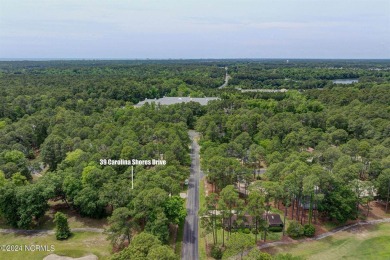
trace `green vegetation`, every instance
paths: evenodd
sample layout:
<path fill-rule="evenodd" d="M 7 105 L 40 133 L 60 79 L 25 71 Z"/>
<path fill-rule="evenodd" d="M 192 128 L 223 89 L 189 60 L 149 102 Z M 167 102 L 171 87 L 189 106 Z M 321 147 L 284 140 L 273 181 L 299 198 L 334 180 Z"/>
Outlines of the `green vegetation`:
<path fill-rule="evenodd" d="M 5 244 L 20 245 L 46 245 L 50 246 L 53 245 L 55 250 L 52 252 L 37 251 L 31 252 L 6 252 L 0 251 L 0 259 L 24 260 L 27 258 L 33 260 L 42 260 L 47 254 L 54 253 L 58 255 L 64 255 L 72 257 L 81 257 L 90 254 L 95 254 L 101 259 L 108 259 L 111 254 L 111 247 L 104 234 L 84 232 L 74 232 L 71 238 L 67 240 L 56 240 L 55 235 L 30 236 L 11 234 L 0 234 L 0 244 L 5 245 Z"/>
<path fill-rule="evenodd" d="M 70 228 L 84 226 L 79 217 L 90 220 L 101 228 L 107 223 L 108 238 L 115 249 L 130 248 L 137 234 L 145 232 L 159 240 L 159 247 L 151 251 L 151 258 L 158 254 L 166 254 L 168 259 L 171 253 L 166 246 L 171 241 L 169 228 L 179 224 L 179 236 L 185 214 L 184 202 L 179 197 L 189 173 L 190 159 L 188 129 L 196 129 L 201 135 L 201 166 L 212 189 L 204 196 L 204 186 L 200 187 L 201 197 L 200 204 L 201 225 L 200 258 L 207 259 L 205 245 L 222 247 L 224 257 L 243 251 L 230 242 L 238 234 L 253 244 L 281 238 L 281 232 L 274 232 L 294 220 L 307 227 L 302 230 L 308 237 L 314 234 L 313 223 L 341 223 L 370 216 L 370 203 L 377 197 L 385 210 L 389 210 L 390 192 L 390 120 L 389 101 L 390 73 L 388 61 L 354 61 L 292 60 L 288 64 L 280 60 L 259 61 L 245 60 L 183 61 L 38 61 L 0 62 L 0 226 L 33 229 L 53 228 L 53 214 L 58 211 L 67 215 Z M 216 96 L 220 98 L 204 106 L 194 102 L 164 106 L 152 103 L 136 109 L 134 104 L 147 98 L 159 98 L 164 96 Z M 148 160 L 162 158 L 168 162 L 165 166 L 141 165 L 132 168 L 127 165 L 108 165 L 108 160 Z M 331 81 L 340 78 L 358 78 L 360 82 L 341 86 Z M 289 89 L 281 92 L 243 92 L 239 89 Z M 226 88 L 218 89 L 224 80 L 226 66 L 232 78 Z M 267 215 L 277 213 L 276 218 L 272 224 Z"/>
<path fill-rule="evenodd" d="M 227 233 L 228 232 L 224 232 L 221 227 L 216 232 L 218 238 L 218 242 L 214 245 L 218 248 L 222 248 L 223 255 L 222 259 L 227 259 L 233 256 L 238 256 L 241 252 L 238 247 L 230 247 L 234 244 L 229 241 L 231 235 L 233 236 L 241 238 L 245 241 L 250 241 L 249 249 L 255 246 L 254 241 L 256 237 L 253 233 L 254 232 L 245 233 L 244 229 L 236 230 L 232 231 L 232 232 L 228 240 Z M 213 246 L 213 238 L 211 233 L 208 233 L 205 238 L 200 237 L 199 243 L 200 245 L 200 252 L 205 251 L 205 246 L 202 247 L 200 243 L 205 243 L 206 241 L 211 250 Z M 267 241 L 279 241 L 282 237 L 282 232 L 267 232 Z M 264 234 L 262 231 L 257 237 L 259 239 L 264 239 Z M 222 237 L 225 233 L 225 246 L 222 246 Z M 203 231 L 204 233 L 204 228 Z M 206 259 L 208 258 L 203 258 Z"/>
<path fill-rule="evenodd" d="M 295 239 L 302 237 L 305 233 L 305 229 L 301 224 L 296 221 L 292 221 L 287 229 L 287 234 L 291 237 Z"/>
<path fill-rule="evenodd" d="M 332 236 L 318 241 L 314 241 L 292 245 L 276 247 L 271 250 L 275 253 L 290 253 L 295 256 L 299 256 L 305 259 L 388 259 L 390 256 L 390 245 L 388 242 L 390 238 L 390 224 L 386 223 L 387 224 L 382 224 L 366 226 L 352 230 L 340 232 Z"/>
<path fill-rule="evenodd" d="M 254 248 L 242 259 L 247 260 L 271 260 L 273 259 L 272 256 L 267 253 L 263 252 L 262 252 L 256 248 Z"/>
<path fill-rule="evenodd" d="M 183 219 L 181 223 L 179 223 L 177 231 L 176 240 L 176 242 L 174 246 L 175 248 L 175 254 L 179 256 L 181 255 L 182 248 L 182 244 L 184 232 L 185 219 Z"/>
<path fill-rule="evenodd" d="M 204 260 L 208 259 L 207 258 L 206 247 L 206 233 L 203 223 L 202 225 L 203 218 L 201 217 L 199 221 L 199 228 L 198 232 L 199 246 L 198 250 L 199 254 L 199 259 Z M 205 201 L 206 194 L 205 193 L 204 178 L 200 180 L 199 193 L 199 203 L 200 203 L 199 207 L 199 211 L 198 215 L 202 217 L 202 213 L 207 209 L 204 208 L 206 204 Z"/>
<path fill-rule="evenodd" d="M 304 235 L 308 237 L 313 237 L 315 234 L 316 229 L 315 228 L 313 225 L 307 224 L 304 227 Z"/>
<path fill-rule="evenodd" d="M 176 260 L 177 258 L 174 253 L 172 249 L 167 246 L 161 245 L 161 241 L 159 241 L 157 237 L 147 233 L 143 232 L 134 237 L 130 245 L 122 251 L 112 256 L 111 260 L 120 260 L 137 259 L 144 260 L 151 259 L 158 260 L 156 259 L 171 260 Z"/>
<path fill-rule="evenodd" d="M 223 253 L 223 249 L 220 247 L 216 245 L 213 245 L 211 249 L 210 255 L 215 259 L 222 259 Z"/>
<path fill-rule="evenodd" d="M 71 232 L 69 228 L 68 222 L 66 217 L 63 213 L 59 212 L 58 211 L 55 215 L 54 221 L 56 224 L 56 239 L 59 240 L 63 240 L 68 238 L 71 236 Z"/>
<path fill-rule="evenodd" d="M 131 241 L 132 232 L 135 228 L 136 223 L 130 219 L 131 213 L 129 209 L 125 207 L 121 207 L 123 208 L 118 208 L 114 210 L 112 216 L 108 218 L 109 222 L 109 227 L 107 230 L 108 238 L 113 246 L 119 248 L 123 248 L 125 240 Z"/>
<path fill-rule="evenodd" d="M 390 120 L 388 109 L 390 97 L 387 90 L 389 86 L 389 72 L 373 72 L 367 67 L 370 62 L 358 64 L 352 62 L 339 69 L 335 64 L 330 65 L 325 62 L 313 62 L 318 66 L 313 68 L 309 62 L 295 61 L 293 65 L 282 65 L 275 62 L 235 64 L 229 67 L 232 78 L 229 94 L 225 93 L 225 99 L 209 104 L 206 114 L 197 120 L 196 129 L 202 134 L 201 147 L 203 171 L 207 173 L 207 180 L 213 187 L 212 192 L 206 200 L 204 214 L 208 216 L 209 221 L 202 221 L 205 232 L 213 235 L 213 244 L 218 244 L 220 238 L 224 247 L 224 229 L 229 236 L 232 229 L 240 225 L 251 226 L 255 234 L 260 233 L 266 242 L 268 235 L 277 228 L 269 225 L 262 213 L 282 204 L 283 211 L 282 218 L 290 211 L 288 218 L 296 221 L 289 225 L 288 235 L 298 238 L 304 235 L 312 236 L 316 233 L 313 225 L 320 217 L 322 222 L 336 222 L 340 224 L 369 215 L 370 203 L 374 198 L 376 191 L 385 206 L 390 195 L 387 174 L 387 162 L 390 156 L 388 127 Z M 299 89 L 302 91 L 270 92 L 246 92 L 234 91 L 233 88 L 278 89 Z M 359 78 L 359 82 L 348 86 L 339 86 L 331 82 L 333 78 Z M 263 203 L 251 203 L 250 196 L 257 196 Z M 377 67 L 386 68 L 387 64 L 378 62 Z M 222 237 L 215 231 L 222 227 Z M 262 168 L 265 173 L 256 175 Z M 366 208 L 366 212 L 362 214 L 361 208 Z M 253 245 L 258 240 L 254 237 Z"/>

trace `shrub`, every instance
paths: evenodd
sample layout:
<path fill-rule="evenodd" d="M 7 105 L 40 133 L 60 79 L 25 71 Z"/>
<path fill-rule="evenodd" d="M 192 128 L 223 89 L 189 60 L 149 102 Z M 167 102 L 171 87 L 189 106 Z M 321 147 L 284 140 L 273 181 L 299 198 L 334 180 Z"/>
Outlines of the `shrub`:
<path fill-rule="evenodd" d="M 217 246 L 214 245 L 211 250 L 211 255 L 213 258 L 219 260 L 217 259 L 222 259 L 223 252 L 221 248 Z"/>
<path fill-rule="evenodd" d="M 271 260 L 273 259 L 271 255 L 267 253 L 263 252 L 262 252 L 258 249 L 257 248 L 253 248 L 245 257 L 242 258 L 245 260 Z"/>
<path fill-rule="evenodd" d="M 283 231 L 283 227 L 277 226 L 279 227 L 269 227 L 268 230 L 272 232 L 282 232 Z"/>
<path fill-rule="evenodd" d="M 246 234 L 250 234 L 250 232 L 251 232 L 249 228 L 244 228 L 243 230 L 242 228 L 242 233 Z"/>
<path fill-rule="evenodd" d="M 296 221 L 292 221 L 294 222 L 291 222 L 287 230 L 287 233 L 290 237 L 295 239 L 296 238 L 302 237 L 304 234 L 304 228 L 301 224 Z"/>
<path fill-rule="evenodd" d="M 56 224 L 56 239 L 59 240 L 63 240 L 69 238 L 71 235 L 70 228 L 69 230 L 68 222 L 66 217 L 63 213 L 59 212 L 58 211 L 55 215 L 54 221 Z"/>
<path fill-rule="evenodd" d="M 315 233 L 316 230 L 314 226 L 309 224 L 306 224 L 304 227 L 304 235 L 308 237 L 313 237 Z"/>

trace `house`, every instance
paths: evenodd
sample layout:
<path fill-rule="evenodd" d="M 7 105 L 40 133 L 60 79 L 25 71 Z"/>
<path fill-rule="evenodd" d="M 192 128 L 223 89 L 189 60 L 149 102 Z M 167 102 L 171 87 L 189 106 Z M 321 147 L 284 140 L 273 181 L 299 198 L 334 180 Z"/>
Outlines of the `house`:
<path fill-rule="evenodd" d="M 315 149 L 311 147 L 308 147 L 306 150 L 306 152 L 313 153 Z"/>
<path fill-rule="evenodd" d="M 225 229 L 228 229 L 231 222 L 231 225 L 233 229 L 244 228 L 252 228 L 254 225 L 253 221 L 253 217 L 250 215 L 246 214 L 242 216 L 238 216 L 237 214 L 233 214 L 230 218 L 224 218 L 223 221 L 223 225 Z"/>
<path fill-rule="evenodd" d="M 187 97 L 165 97 L 165 96 L 162 98 L 156 99 L 145 99 L 145 100 L 138 103 L 139 104 L 134 105 L 134 107 L 138 108 L 143 106 L 144 104 L 149 103 L 153 103 L 163 105 L 169 105 L 181 103 L 196 102 L 203 106 L 208 104 L 208 102 L 213 100 L 217 100 L 220 98 L 214 97 L 195 98 Z"/>
<path fill-rule="evenodd" d="M 266 171 L 268 169 L 264 168 L 257 168 L 259 169 L 254 169 L 254 171 L 253 172 L 255 176 L 259 175 L 263 175 Z"/>
<path fill-rule="evenodd" d="M 268 214 L 264 214 L 263 217 L 268 220 L 269 227 L 283 227 L 283 222 L 279 214 L 275 214 L 269 213 Z"/>
<path fill-rule="evenodd" d="M 255 226 L 255 221 L 254 217 L 248 214 L 246 214 L 242 216 L 237 216 L 237 214 L 233 214 L 230 218 L 224 218 L 223 221 L 223 225 L 225 229 L 229 228 L 231 222 L 231 224 L 233 229 L 244 228 L 254 228 Z M 268 220 L 269 227 L 283 227 L 283 222 L 279 214 L 269 213 L 264 213 L 262 218 Z"/>
<path fill-rule="evenodd" d="M 304 199 L 299 202 L 300 207 L 304 209 L 305 210 L 309 210 L 310 208 L 310 198 L 309 196 L 305 196 Z M 317 207 L 316 203 L 312 203 L 312 209 L 315 210 L 317 209 Z"/>
<path fill-rule="evenodd" d="M 359 198 L 376 197 L 377 197 L 377 190 L 373 184 L 369 182 L 365 181 L 357 180 L 357 183 L 351 187 L 351 190 L 354 191 Z"/>

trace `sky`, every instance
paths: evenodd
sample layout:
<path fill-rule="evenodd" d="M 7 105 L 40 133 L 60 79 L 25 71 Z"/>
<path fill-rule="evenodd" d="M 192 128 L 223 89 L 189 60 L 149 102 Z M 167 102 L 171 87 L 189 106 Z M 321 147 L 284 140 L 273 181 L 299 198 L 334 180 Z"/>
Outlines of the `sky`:
<path fill-rule="evenodd" d="M 315 58 L 340 59 L 344 58 L 363 59 L 390 59 L 390 0 L 16 0 L 0 0 L 0 58 L 17 59 L 51 58 L 62 59 L 184 59 L 213 58 Z"/>

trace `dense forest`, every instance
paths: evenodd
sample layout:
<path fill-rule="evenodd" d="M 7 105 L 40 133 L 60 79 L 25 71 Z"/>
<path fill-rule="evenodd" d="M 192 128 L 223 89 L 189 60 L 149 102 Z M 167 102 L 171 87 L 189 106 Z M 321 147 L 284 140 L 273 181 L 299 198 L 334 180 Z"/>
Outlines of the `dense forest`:
<path fill-rule="evenodd" d="M 257 62 L 252 62 L 233 64 L 229 67 L 232 78 L 230 84 L 232 88 L 253 89 L 308 89 L 332 87 L 332 80 L 341 79 L 358 79 L 362 83 L 381 83 L 389 81 L 388 63 L 385 61 L 368 61 L 360 62 L 356 60 L 335 61 L 307 60 L 286 60 L 282 61 Z"/>
<path fill-rule="evenodd" d="M 168 247 L 164 246 L 168 241 L 171 227 L 183 221 L 186 214 L 183 200 L 178 195 L 184 190 L 190 164 L 188 129 L 194 129 L 200 133 L 202 168 L 213 190 L 206 198 L 204 214 L 216 209 L 229 213 L 221 218 L 215 214 L 202 224 L 214 235 L 223 224 L 223 219 L 234 214 L 250 214 L 259 219 L 259 229 L 262 214 L 272 207 L 290 208 L 290 218 L 311 225 L 312 221 L 320 218 L 341 223 L 358 218 L 362 208 L 369 210 L 368 204 L 375 199 L 388 204 L 390 176 L 390 61 L 274 60 L 184 60 L 180 61 L 30 61 L 0 62 L 0 218 L 12 227 L 24 229 L 37 228 L 53 201 L 61 201 L 84 217 L 109 219 L 109 238 L 115 248 L 124 250 L 114 255 L 112 259 L 128 259 L 136 253 L 135 245 L 144 239 L 157 245 L 149 254 L 166 254 L 168 259 L 175 259 Z M 165 96 L 220 97 L 204 106 L 194 102 L 165 106 L 152 103 L 136 109 L 133 105 L 147 98 L 159 98 Z M 100 159 L 164 159 L 168 163 L 164 166 L 135 166 L 134 190 L 131 181 L 131 166 L 101 166 Z M 239 89 L 288 89 L 288 91 L 275 93 L 253 92 L 242 93 Z M 357 83 L 347 85 L 333 84 L 333 79 L 359 79 Z M 250 194 L 241 197 L 233 187 L 242 182 Z M 226 88 L 218 89 L 224 82 L 225 66 L 231 78 Z M 309 204 L 309 217 L 304 216 L 303 204 Z M 264 174 L 255 174 L 258 169 L 267 169 Z"/>
<path fill-rule="evenodd" d="M 277 88 L 300 89 L 274 93 L 253 92 L 249 93 L 241 93 L 233 92 L 225 95 L 223 100 L 216 101 L 209 105 L 206 114 L 197 120 L 196 128 L 202 135 L 202 166 L 208 181 L 212 186 L 211 193 L 205 198 L 203 214 L 209 218 L 204 218 L 202 224 L 207 235 L 211 233 L 214 246 L 211 250 L 215 257 L 226 249 L 224 228 L 228 238 L 233 239 L 232 230 L 254 217 L 254 227 L 253 234 L 258 234 L 261 230 L 265 242 L 268 232 L 272 230 L 264 219 L 263 215 L 283 209 L 284 214 L 290 221 L 288 235 L 297 238 L 303 235 L 314 236 L 316 226 L 312 225 L 320 219 L 322 223 L 341 223 L 367 217 L 371 208 L 370 203 L 375 200 L 380 202 L 386 212 L 389 207 L 390 181 L 390 112 L 389 70 L 382 64 L 376 69 L 370 68 L 328 68 L 334 64 L 328 64 L 324 69 L 306 65 L 289 67 L 290 65 L 278 67 L 271 64 L 233 64 L 232 84 L 252 84 L 259 88 Z M 337 78 L 358 78 L 360 82 L 349 85 L 337 85 L 328 80 Z M 294 84 L 280 83 L 272 78 L 284 79 L 286 77 L 297 79 Z M 324 83 L 317 85 L 310 85 L 315 81 Z M 259 80 L 262 76 L 266 81 Z"/>

